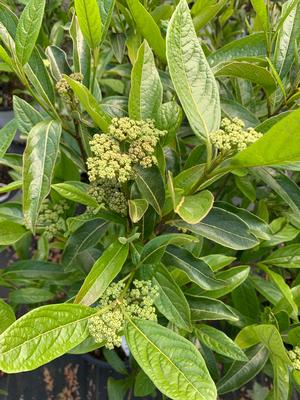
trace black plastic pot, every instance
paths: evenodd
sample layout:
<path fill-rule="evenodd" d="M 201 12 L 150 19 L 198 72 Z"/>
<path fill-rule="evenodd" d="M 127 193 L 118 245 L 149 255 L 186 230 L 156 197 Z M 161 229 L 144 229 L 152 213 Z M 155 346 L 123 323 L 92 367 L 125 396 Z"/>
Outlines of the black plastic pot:
<path fill-rule="evenodd" d="M 117 379 L 121 377 L 116 372 L 112 370 L 108 364 L 89 355 L 78 356 L 67 354 L 35 370 L 34 371 L 0 376 L 0 400 L 108 400 L 107 391 L 107 378 L 112 377 Z M 154 398 L 138 398 L 132 397 L 132 400 L 145 400 Z"/>

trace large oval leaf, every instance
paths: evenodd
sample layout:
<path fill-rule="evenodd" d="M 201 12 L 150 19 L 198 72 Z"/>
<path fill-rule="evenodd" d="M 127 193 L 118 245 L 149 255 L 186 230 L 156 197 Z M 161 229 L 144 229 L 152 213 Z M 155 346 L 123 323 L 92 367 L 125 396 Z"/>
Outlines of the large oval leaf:
<path fill-rule="evenodd" d="M 192 195 L 188 196 L 184 196 L 181 198 L 176 206 L 175 211 L 184 221 L 191 224 L 195 224 L 201 221 L 209 212 L 213 205 L 214 199 L 213 195 L 210 191 L 206 190 L 199 193 Z"/>
<path fill-rule="evenodd" d="M 79 344 L 88 336 L 88 320 L 96 311 L 85 306 L 72 304 L 54 304 L 41 307 L 31 311 L 19 319 L 3 332 L 0 338 L 0 345 L 1 349 L 0 358 L 0 369 L 8 373 L 13 373 L 31 370 L 40 366 L 65 353 Z"/>
<path fill-rule="evenodd" d="M 172 17 L 168 27 L 167 38 L 167 57 L 169 69 L 172 81 L 183 108 L 192 128 L 197 135 L 207 138 L 209 133 L 219 128 L 221 114 L 219 94 L 216 82 L 213 74 L 209 66 L 199 42 L 199 40 L 195 32 L 189 9 L 186 0 L 181 0 L 176 9 Z"/>
<path fill-rule="evenodd" d="M 126 327 L 125 333 L 128 344 L 133 356 L 160 391 L 175 400 L 215 400 L 217 396 L 215 385 L 210 376 L 204 361 L 201 355 L 193 344 L 186 339 L 170 330 L 151 321 L 134 320 L 129 320 Z"/>
<path fill-rule="evenodd" d="M 1 333 L 7 329 L 15 320 L 16 318 L 13 309 L 6 303 L 2 300 L 0 298 L 0 333 Z"/>
<path fill-rule="evenodd" d="M 61 133 L 61 125 L 56 121 L 43 121 L 34 126 L 29 133 L 26 148 L 23 157 L 23 168 L 24 172 L 23 183 L 23 205 L 24 217 L 27 224 L 33 231 L 37 220 L 39 211 L 43 201 L 49 193 L 51 188 L 51 182 L 58 153 Z"/>
<path fill-rule="evenodd" d="M 117 241 L 111 244 L 104 252 L 94 265 L 85 280 L 75 299 L 74 303 L 79 303 L 87 305 L 90 305 L 100 298 L 108 286 L 120 271 L 127 258 L 129 248 L 128 244 L 124 245 Z"/>

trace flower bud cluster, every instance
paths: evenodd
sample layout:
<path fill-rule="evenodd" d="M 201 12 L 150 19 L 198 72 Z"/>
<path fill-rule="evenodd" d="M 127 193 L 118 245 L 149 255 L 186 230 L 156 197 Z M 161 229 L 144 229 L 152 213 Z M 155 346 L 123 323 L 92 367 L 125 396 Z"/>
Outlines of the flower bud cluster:
<path fill-rule="evenodd" d="M 291 359 L 293 366 L 294 369 L 300 371 L 300 347 L 296 346 L 294 349 L 289 351 L 288 354 L 290 359 Z"/>
<path fill-rule="evenodd" d="M 52 205 L 48 199 L 43 202 L 38 219 L 37 223 L 39 227 L 44 229 L 44 231 L 50 240 L 51 239 L 59 234 L 63 234 L 66 231 L 65 214 L 69 207 L 66 201 L 61 201 Z"/>
<path fill-rule="evenodd" d="M 135 178 L 134 165 L 140 165 L 144 168 L 150 167 L 154 164 L 158 164 L 154 153 L 159 140 L 167 132 L 156 129 L 152 120 L 140 121 L 136 121 L 126 117 L 121 118 L 113 118 L 107 134 L 95 134 L 90 143 L 93 157 L 89 157 L 87 161 L 90 182 L 92 182 L 98 179 L 114 179 L 120 184 Z"/>
<path fill-rule="evenodd" d="M 258 132 L 253 128 L 247 128 L 246 130 L 243 121 L 238 118 L 231 120 L 227 118 L 223 118 L 221 122 L 220 129 L 210 134 L 210 138 L 212 143 L 216 148 L 222 152 L 238 152 L 243 150 L 260 138 L 262 137 L 262 134 Z"/>
<path fill-rule="evenodd" d="M 74 98 L 72 90 L 70 86 L 65 78 L 61 78 L 56 84 L 56 88 L 59 94 L 67 103 L 71 103 Z M 82 82 L 84 76 L 80 73 L 71 73 L 70 78 L 78 82 Z"/>
<path fill-rule="evenodd" d="M 127 200 L 124 194 L 121 190 L 120 185 L 114 180 L 99 180 L 90 186 L 90 188 L 88 192 L 99 204 L 104 206 L 113 211 L 124 216 L 128 215 L 127 214 Z"/>
<path fill-rule="evenodd" d="M 115 347 L 120 347 L 122 340 L 122 334 L 125 323 L 125 317 L 156 321 L 156 316 L 155 309 L 153 305 L 158 292 L 157 288 L 152 286 L 151 281 L 142 281 L 136 280 L 133 282 L 134 288 L 124 295 L 122 295 L 126 284 L 120 282 L 111 284 L 105 292 L 99 304 L 99 309 L 107 308 L 108 310 L 101 314 L 92 317 L 89 322 L 89 330 L 91 335 L 97 343 L 105 342 L 105 347 L 112 349 Z"/>

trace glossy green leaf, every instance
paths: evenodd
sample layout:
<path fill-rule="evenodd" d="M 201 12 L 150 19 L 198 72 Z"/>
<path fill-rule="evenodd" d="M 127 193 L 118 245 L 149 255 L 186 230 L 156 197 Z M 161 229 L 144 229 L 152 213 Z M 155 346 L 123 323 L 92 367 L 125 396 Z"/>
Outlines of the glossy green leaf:
<path fill-rule="evenodd" d="M 232 392 L 236 390 L 250 381 L 260 372 L 266 363 L 269 356 L 268 350 L 264 346 L 260 345 L 245 352 L 248 358 L 248 362 L 235 361 L 230 367 L 224 376 L 217 383 L 218 393 L 221 395 L 227 393 Z"/>
<path fill-rule="evenodd" d="M 58 193 L 63 197 L 69 200 L 76 202 L 95 208 L 99 206 L 98 202 L 90 195 L 86 191 L 86 187 L 82 182 L 74 181 L 74 182 L 70 181 L 68 182 L 53 184 L 51 187 Z"/>
<path fill-rule="evenodd" d="M 134 357 L 159 390 L 169 397 L 179 400 L 193 399 L 198 400 L 215 400 L 217 396 L 215 385 L 209 374 L 203 358 L 194 345 L 186 339 L 170 330 L 151 321 L 134 320 L 129 320 L 127 324 L 125 332 L 127 341 L 130 349 Z"/>
<path fill-rule="evenodd" d="M 196 35 L 188 6 L 185 0 L 181 0 L 176 9 L 172 17 L 168 27 L 167 38 L 167 57 L 170 75 L 177 94 L 187 117 L 192 128 L 196 134 L 204 139 L 208 137 L 209 133 L 219 128 L 220 118 L 220 105 L 219 94 L 216 82 Z"/>
<path fill-rule="evenodd" d="M 129 209 L 129 214 L 131 219 L 133 223 L 137 223 L 143 216 L 147 210 L 149 205 L 146 199 L 135 199 L 134 200 L 130 200 L 128 201 Z"/>
<path fill-rule="evenodd" d="M 249 233 L 249 227 L 244 221 L 234 214 L 217 207 L 213 207 L 210 212 L 201 222 L 192 225 L 180 220 L 176 220 L 171 223 L 177 227 L 187 229 L 195 234 L 203 236 L 226 247 L 238 250 L 251 248 L 258 244 L 256 238 Z"/>
<path fill-rule="evenodd" d="M 69 76 L 63 76 L 67 81 L 76 95 L 79 99 L 82 105 L 87 112 L 98 127 L 105 132 L 107 131 L 109 124 L 110 126 L 111 119 L 107 113 L 102 109 L 102 107 L 96 99 L 86 87 L 82 84 L 68 77 Z"/>
<path fill-rule="evenodd" d="M 207 190 L 188 196 L 183 196 L 179 201 L 174 211 L 186 222 L 190 224 L 196 224 L 200 222 L 209 212 L 213 206 L 214 198 L 211 192 Z"/>
<path fill-rule="evenodd" d="M 123 265 L 127 258 L 129 249 L 128 244 L 124 245 L 117 241 L 111 244 L 103 253 L 93 266 L 82 285 L 76 297 L 74 302 L 88 305 L 92 304 L 102 296 L 108 286 L 121 270 Z"/>
<path fill-rule="evenodd" d="M 62 256 L 62 263 L 67 269 L 71 269 L 77 266 L 74 264 L 78 255 L 84 251 L 90 248 L 95 246 L 101 237 L 104 233 L 107 227 L 107 221 L 103 220 L 99 218 L 95 218 L 82 224 L 68 239 Z"/>
<path fill-rule="evenodd" d="M 166 62 L 166 49 L 165 40 L 162 36 L 159 28 L 152 16 L 142 4 L 139 0 L 126 0 L 136 25 L 138 31 L 147 41 L 154 52 L 158 56 L 161 61 Z"/>
<path fill-rule="evenodd" d="M 196 334 L 199 340 L 214 351 L 227 357 L 240 361 L 247 361 L 248 359 L 242 350 L 223 332 L 211 326 L 207 325 L 201 325 L 196 329 Z"/>
<path fill-rule="evenodd" d="M 28 103 L 20 97 L 14 96 L 13 99 L 13 108 L 16 121 L 20 132 L 27 135 L 33 127 L 44 119 L 42 115 L 34 108 Z"/>
<path fill-rule="evenodd" d="M 267 264 L 285 268 L 300 268 L 300 245 L 298 244 L 291 244 L 277 249 L 268 256 L 262 263 Z"/>
<path fill-rule="evenodd" d="M 191 332 L 191 319 L 189 306 L 187 301 L 182 291 L 166 268 L 162 265 L 160 265 L 156 268 L 153 280 L 154 284 L 158 287 L 159 294 L 155 301 L 155 305 L 162 314 L 170 321 L 174 323 L 178 327 Z"/>
<path fill-rule="evenodd" d="M 17 128 L 17 124 L 15 119 L 14 119 L 10 121 L 1 129 L 0 130 L 0 158 L 2 158 L 5 154 L 11 143 L 16 133 Z"/>
<path fill-rule="evenodd" d="M 136 169 L 137 174 L 136 181 L 138 188 L 140 192 L 143 196 L 155 210 L 159 215 L 163 214 L 161 210 L 164 204 L 165 198 L 165 193 L 163 180 L 159 170 L 155 165 L 150 168 L 144 168 L 140 167 Z"/>
<path fill-rule="evenodd" d="M 202 2 L 199 1 L 195 3 L 191 10 L 192 15 L 196 15 L 193 19 L 193 23 L 196 31 L 198 31 L 201 29 L 217 15 L 222 9 L 226 3 L 226 0 L 222 0 L 214 2 L 214 1 L 207 4 L 206 0 Z M 197 6 L 200 2 L 202 6 L 202 8 L 197 7 Z"/>
<path fill-rule="evenodd" d="M 268 31 L 269 23 L 268 11 L 264 0 L 251 0 L 251 3 L 256 13 L 257 18 L 259 23 L 259 27 L 257 28 L 262 28 L 263 30 L 267 32 Z"/>
<path fill-rule="evenodd" d="M 174 267 L 182 271 L 186 274 L 190 281 L 196 283 L 200 287 L 206 290 L 210 290 L 217 289 L 223 287 L 224 282 L 219 281 L 215 278 L 213 273 L 209 267 L 205 262 L 200 259 L 196 257 L 186 249 L 173 246 L 169 246 L 166 250 L 163 259 L 164 264 L 171 267 Z"/>
<path fill-rule="evenodd" d="M 192 319 L 193 321 L 212 320 L 226 320 L 234 322 L 238 321 L 239 318 L 235 312 L 228 306 L 220 300 L 210 298 L 202 296 L 195 299 L 188 299 L 191 311 Z"/>
<path fill-rule="evenodd" d="M 152 239 L 147 243 L 145 245 L 141 253 L 141 263 L 148 264 L 155 264 L 159 263 L 167 247 L 172 244 L 182 246 L 193 243 L 198 242 L 198 239 L 190 235 L 175 233 L 160 235 Z"/>
<path fill-rule="evenodd" d="M 43 201 L 50 192 L 51 182 L 58 153 L 61 133 L 61 126 L 58 122 L 54 121 L 43 121 L 34 126 L 29 133 L 26 147 L 23 158 L 23 168 L 26 173 L 23 179 L 23 205 L 24 217 L 29 227 L 34 231 L 40 208 Z"/>
<path fill-rule="evenodd" d="M 30 287 L 26 288 L 22 288 L 11 291 L 9 297 L 10 302 L 15 305 L 18 305 L 43 303 L 53 299 L 54 295 L 53 293 L 46 289 L 42 288 L 33 288 Z"/>
<path fill-rule="evenodd" d="M 91 49 L 95 49 L 100 44 L 101 40 L 102 27 L 99 6 L 98 8 L 97 0 L 75 0 L 74 3 L 79 25 L 83 35 L 86 41 Z"/>
<path fill-rule="evenodd" d="M 44 14 L 45 0 L 30 0 L 27 4 L 21 15 L 17 26 L 16 35 L 15 42 L 16 40 L 16 54 L 18 59 L 22 65 L 26 64 L 29 60 L 39 34 Z"/>
<path fill-rule="evenodd" d="M 268 93 L 272 93 L 276 88 L 276 81 L 272 74 L 265 68 L 252 63 L 246 62 L 233 61 L 226 63 L 222 64 L 218 64 L 213 70 L 214 74 L 218 77 L 225 76 L 245 79 L 257 84 L 263 87 Z"/>
<path fill-rule="evenodd" d="M 268 132 L 264 136 L 244 150 L 238 153 L 230 160 L 228 169 L 247 167 L 263 166 L 281 164 L 283 165 L 299 161 L 300 157 L 300 129 L 300 110 L 296 110 L 289 114 L 272 126 Z"/>
<path fill-rule="evenodd" d="M 6 279 L 11 280 L 26 279 L 35 280 L 39 280 L 46 279 L 44 280 L 52 279 L 56 281 L 64 279 L 68 276 L 63 270 L 63 266 L 58 264 L 45 261 L 29 260 L 20 260 L 11 264 L 8 269 L 6 269 L 3 275 Z"/>
<path fill-rule="evenodd" d="M 15 320 L 16 318 L 13 309 L 6 303 L 1 299 L 0 300 L 0 334 L 6 330 Z"/>
<path fill-rule="evenodd" d="M 4 246 L 13 244 L 20 240 L 25 234 L 27 232 L 25 228 L 21 225 L 17 223 L 12 221 L 4 220 L 0 217 L 0 245 L 4 245 Z"/>
<path fill-rule="evenodd" d="M 162 102 L 162 86 L 158 72 L 156 68 L 154 58 L 151 50 L 147 42 L 144 41 L 139 49 L 135 63 L 132 69 L 131 80 L 131 86 L 128 105 L 130 118 L 137 120 L 146 120 L 147 118 L 154 119 Z"/>
<path fill-rule="evenodd" d="M 254 33 L 248 36 L 243 37 L 239 39 L 231 41 L 216 51 L 209 54 L 207 58 L 209 63 L 212 67 L 218 64 L 235 60 L 242 58 L 255 57 L 266 57 L 266 42 L 265 35 L 260 32 L 258 33 Z"/>
<path fill-rule="evenodd" d="M 96 311 L 85 306 L 72 304 L 54 304 L 41 307 L 33 310 L 23 316 L 10 326 L 0 337 L 1 352 L 0 357 L 0 369 L 8 373 L 13 373 L 32 370 L 58 357 L 73 348 L 84 340 L 88 334 L 88 320 Z"/>
<path fill-rule="evenodd" d="M 93 351 L 99 349 L 99 348 L 104 346 L 104 342 L 99 343 L 95 342 L 94 338 L 90 336 L 88 336 L 88 337 L 81 342 L 81 343 L 70 350 L 69 351 L 70 354 L 85 354 Z"/>
<path fill-rule="evenodd" d="M 164 137 L 163 142 L 166 145 L 173 142 L 177 131 L 181 125 L 183 115 L 181 107 L 175 101 L 171 101 L 166 103 L 161 104 L 158 110 L 156 117 L 156 127 L 161 130 L 165 130 L 169 133 Z"/>

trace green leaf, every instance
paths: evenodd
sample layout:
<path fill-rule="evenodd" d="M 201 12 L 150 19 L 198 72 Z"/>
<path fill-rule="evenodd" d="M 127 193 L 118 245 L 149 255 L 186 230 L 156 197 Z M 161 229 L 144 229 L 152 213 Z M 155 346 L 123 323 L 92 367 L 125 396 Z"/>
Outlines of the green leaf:
<path fill-rule="evenodd" d="M 13 309 L 6 303 L 1 299 L 0 300 L 0 334 L 6 330 L 15 320 L 16 318 Z"/>
<path fill-rule="evenodd" d="M 50 300 L 53 299 L 54 295 L 53 293 L 46 289 L 42 288 L 33 288 L 27 287 L 29 288 L 22 288 L 11 291 L 9 295 L 10 302 L 15 305 L 18 305 L 42 303 Z"/>
<path fill-rule="evenodd" d="M 207 325 L 200 325 L 196 332 L 198 339 L 208 347 L 214 351 L 227 357 L 240 361 L 247 361 L 248 359 L 242 350 L 223 332 L 211 326 Z"/>
<path fill-rule="evenodd" d="M 123 375 L 128 375 L 128 372 L 126 366 L 124 362 L 114 350 L 109 350 L 106 348 L 103 349 L 103 354 L 105 358 L 108 363 L 114 370 Z"/>
<path fill-rule="evenodd" d="M 185 0 L 181 0 L 174 13 L 169 24 L 167 34 L 167 57 L 170 75 L 177 94 L 187 117 L 192 128 L 195 133 L 205 139 L 208 137 L 209 133 L 218 129 L 221 115 L 219 94 L 215 79 L 206 59 L 194 29 L 188 6 Z"/>
<path fill-rule="evenodd" d="M 54 263 L 44 261 L 28 260 L 20 260 L 10 265 L 9 268 L 4 271 L 3 275 L 5 279 L 12 280 L 25 279 L 36 280 L 40 280 L 44 279 L 47 280 L 52 279 L 56 281 L 64 279 L 68 276 L 64 271 L 62 265 Z"/>
<path fill-rule="evenodd" d="M 33 127 L 45 118 L 34 108 L 28 103 L 24 100 L 19 97 L 15 96 L 13 98 L 13 108 L 16 121 L 19 129 L 21 133 L 27 135 Z"/>
<path fill-rule="evenodd" d="M 237 361 L 232 364 L 224 376 L 217 383 L 218 393 L 221 395 L 226 393 L 233 392 L 253 379 L 262 369 L 266 363 L 269 356 L 268 350 L 264 346 L 260 345 L 255 347 L 250 350 L 245 352 L 248 359 L 247 363 L 243 362 Z"/>
<path fill-rule="evenodd" d="M 87 305 L 91 305 L 101 297 L 109 285 L 121 270 L 127 258 L 129 249 L 129 244 L 124 245 L 117 241 L 111 244 L 103 253 L 93 266 L 83 283 L 76 297 L 74 302 Z"/>
<path fill-rule="evenodd" d="M 300 245 L 298 244 L 291 244 L 277 249 L 268 256 L 263 262 L 263 263 L 285 268 L 300 268 Z"/>
<path fill-rule="evenodd" d="M 299 161 L 300 157 L 300 121 L 300 109 L 292 112 L 282 119 L 275 123 L 265 135 L 247 148 L 240 152 L 230 159 L 229 165 L 226 169 L 230 170 L 236 168 L 247 167 L 264 166 L 280 164 L 281 165 Z"/>
<path fill-rule="evenodd" d="M 62 77 L 63 74 L 69 75 L 71 74 L 71 70 L 67 60 L 67 56 L 65 52 L 57 46 L 52 45 L 47 47 L 45 52 L 49 61 L 51 73 L 53 77 L 56 81 L 59 81 Z"/>
<path fill-rule="evenodd" d="M 235 60 L 242 58 L 246 59 L 249 57 L 266 57 L 266 41 L 265 34 L 259 32 L 232 41 L 208 55 L 207 59 L 211 67 L 218 65 L 218 64 Z"/>
<path fill-rule="evenodd" d="M 211 290 L 215 289 L 222 288 L 225 282 L 219 281 L 215 278 L 213 273 L 209 267 L 205 262 L 200 259 L 196 257 L 191 253 L 183 248 L 179 248 L 174 246 L 168 246 L 165 252 L 163 259 L 164 264 L 168 266 L 177 268 L 184 272 L 191 282 L 195 283 L 200 287 L 206 290 Z"/>
<path fill-rule="evenodd" d="M 196 194 L 188 196 L 183 196 L 179 201 L 174 211 L 186 222 L 190 224 L 196 224 L 202 220 L 210 211 L 213 205 L 214 197 L 210 191 L 206 190 Z"/>
<path fill-rule="evenodd" d="M 0 370 L 10 373 L 22 372 L 32 370 L 60 356 L 76 346 L 84 340 L 88 334 L 88 320 L 96 311 L 85 306 L 72 304 L 54 304 L 41 307 L 33 310 L 23 316 L 11 325 L 0 337 L 1 354 L 0 355 Z"/>
<path fill-rule="evenodd" d="M 81 342 L 81 343 L 70 350 L 69 351 L 70 354 L 85 354 L 93 351 L 99 349 L 99 348 L 104 346 L 105 343 L 103 342 L 99 343 L 95 342 L 94 338 L 90 336 L 89 335 L 86 339 Z"/>
<path fill-rule="evenodd" d="M 223 76 L 246 79 L 263 87 L 268 93 L 272 93 L 276 88 L 276 81 L 272 74 L 265 68 L 252 63 L 246 62 L 232 61 L 219 64 L 212 69 L 216 77 Z"/>
<path fill-rule="evenodd" d="M 166 62 L 166 48 L 165 41 L 161 34 L 160 29 L 151 15 L 147 10 L 140 2 L 139 0 L 126 0 L 136 25 L 138 31 L 147 41 L 154 52 L 162 62 Z"/>
<path fill-rule="evenodd" d="M 133 223 L 137 223 L 143 216 L 147 210 L 149 205 L 146 199 L 135 199 L 134 200 L 130 200 L 128 201 L 129 209 L 129 214 L 131 219 Z"/>
<path fill-rule="evenodd" d="M 191 319 L 189 306 L 187 301 L 182 291 L 166 268 L 162 265 L 160 265 L 156 268 L 153 280 L 154 284 L 158 287 L 159 294 L 155 301 L 155 304 L 158 309 L 168 320 L 172 322 L 180 328 L 185 329 L 183 330 L 191 331 Z"/>
<path fill-rule="evenodd" d="M 100 10 L 100 14 L 102 23 L 102 33 L 101 44 L 105 40 L 111 21 L 114 8 L 116 0 L 101 0 L 103 1 L 98 0 L 98 5 Z"/>
<path fill-rule="evenodd" d="M 29 60 L 39 34 L 44 14 L 45 0 L 30 0 L 27 4 L 21 15 L 17 26 L 15 42 L 16 42 L 16 54 L 18 59 L 22 65 L 26 64 Z"/>
<path fill-rule="evenodd" d="M 26 173 L 23 178 L 23 205 L 24 217 L 29 227 L 34 231 L 40 208 L 43 201 L 49 193 L 51 188 L 51 182 L 58 153 L 61 133 L 61 125 L 56 121 L 43 121 L 34 126 L 29 133 L 26 148 L 23 157 L 23 169 Z"/>
<path fill-rule="evenodd" d="M 99 46 L 101 41 L 102 27 L 99 6 L 98 8 L 97 0 L 75 0 L 74 3 L 79 25 L 83 35 L 90 48 L 94 49 Z"/>
<path fill-rule="evenodd" d="M 193 399 L 206 400 L 215 400 L 217 396 L 215 385 L 209 374 L 203 358 L 194 345 L 186 339 L 170 330 L 155 323 L 150 321 L 134 320 L 129 320 L 125 329 L 126 339 L 133 356 L 159 390 L 167 396 L 179 400 Z"/>
<path fill-rule="evenodd" d="M 86 192 L 86 186 L 88 187 L 88 185 L 84 185 L 82 182 L 75 181 L 66 182 L 55 184 L 54 183 L 51 187 L 58 193 L 63 197 L 69 200 L 95 208 L 99 206 L 98 202 L 91 196 Z"/>
<path fill-rule="evenodd" d="M 226 0 L 219 0 L 221 1 L 212 2 L 211 4 L 203 1 L 203 2 L 197 1 L 199 2 L 194 3 L 194 5 L 191 10 L 192 15 L 196 15 L 193 19 L 193 23 L 196 31 L 198 31 L 201 29 L 217 15 L 222 9 L 226 3 Z M 197 5 L 201 3 L 202 7 L 200 10 L 197 6 Z"/>
<path fill-rule="evenodd" d="M 156 127 L 161 130 L 165 130 L 169 133 L 164 137 L 163 142 L 166 145 L 173 142 L 177 131 L 181 125 L 183 115 L 181 107 L 175 101 L 171 101 L 166 103 L 161 104 L 158 110 L 156 117 Z"/>
<path fill-rule="evenodd" d="M 192 315 L 192 321 L 213 320 L 226 320 L 234 322 L 238 321 L 238 317 L 231 308 L 219 300 L 206 297 L 202 296 L 202 297 L 198 296 L 197 299 L 189 299 L 189 303 Z"/>
<path fill-rule="evenodd" d="M 63 76 L 67 81 L 76 95 L 79 99 L 82 105 L 87 112 L 98 127 L 105 132 L 107 131 L 109 126 L 111 122 L 111 118 L 104 112 L 100 104 L 87 88 L 82 84 L 76 81 L 65 75 Z"/>
<path fill-rule="evenodd" d="M 250 234 L 248 225 L 244 221 L 234 214 L 217 207 L 213 207 L 210 212 L 201 222 L 192 225 L 180 220 L 172 221 L 172 224 L 179 228 L 187 229 L 195 234 L 203 236 L 215 242 L 227 247 L 237 250 L 247 249 L 256 246 L 258 242 L 255 237 Z"/>
<path fill-rule="evenodd" d="M 157 166 L 153 166 L 149 168 L 141 168 L 143 167 L 136 168 L 137 175 L 136 180 L 137 185 L 139 190 L 143 196 L 160 216 L 162 214 L 161 210 L 164 204 L 165 198 L 165 193 L 163 180 L 159 170 Z"/>
<path fill-rule="evenodd" d="M 146 396 L 151 395 L 154 391 L 155 393 L 155 386 L 148 376 L 145 374 L 143 370 L 140 370 L 137 374 L 135 378 L 134 389 L 134 395 L 138 397 Z"/>
<path fill-rule="evenodd" d="M 1 217 L 0 222 L 0 245 L 4 245 L 4 246 L 13 244 L 20 240 L 26 233 L 27 232 L 25 228 L 21 225 L 15 222 L 7 220 L 3 220 Z"/>
<path fill-rule="evenodd" d="M 3 47 L 3 46 L 0 45 L 0 59 L 4 61 L 4 63 L 5 63 L 11 68 L 13 68 L 13 62 L 11 58 Z"/>
<path fill-rule="evenodd" d="M 95 218 L 82 224 L 68 239 L 62 256 L 62 262 L 66 269 L 70 269 L 74 268 L 74 264 L 78 255 L 84 251 L 96 245 L 101 237 L 104 233 L 107 227 L 107 222 L 99 218 Z"/>
<path fill-rule="evenodd" d="M 160 261 L 167 247 L 171 244 L 182 246 L 193 243 L 198 242 L 198 239 L 190 235 L 171 233 L 169 234 L 160 235 L 152 239 L 147 243 L 145 245 L 141 253 L 141 263 L 148 264 L 158 264 Z"/>
<path fill-rule="evenodd" d="M 259 22 L 259 25 L 258 30 L 262 30 L 259 28 L 261 28 L 266 32 L 268 32 L 269 26 L 269 22 L 268 11 L 264 0 L 251 0 L 251 3 L 256 13 L 257 18 Z"/>
<path fill-rule="evenodd" d="M 130 118 L 137 120 L 146 120 L 147 118 L 154 119 L 162 102 L 162 92 L 163 90 L 159 75 L 156 68 L 154 58 L 151 50 L 147 42 L 145 40 L 139 48 L 136 60 L 132 69 L 131 78 L 131 87 L 129 95 L 129 101 L 128 105 Z"/>
<path fill-rule="evenodd" d="M 14 119 L 10 121 L 1 129 L 0 130 L 0 158 L 2 158 L 5 154 L 11 143 L 16 133 L 17 128 L 17 124 L 15 119 Z"/>

